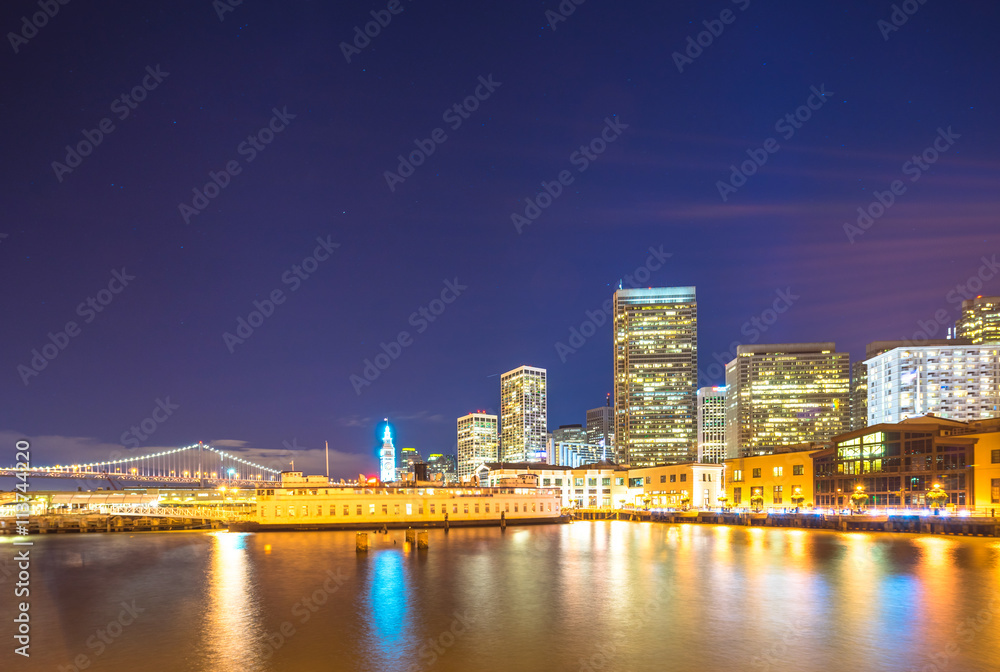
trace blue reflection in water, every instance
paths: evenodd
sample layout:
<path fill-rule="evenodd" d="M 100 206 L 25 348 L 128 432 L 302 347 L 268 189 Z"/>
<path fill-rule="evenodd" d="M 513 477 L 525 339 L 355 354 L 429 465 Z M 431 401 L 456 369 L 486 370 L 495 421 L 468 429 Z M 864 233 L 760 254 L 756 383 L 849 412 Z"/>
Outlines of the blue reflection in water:
<path fill-rule="evenodd" d="M 372 569 L 368 581 L 368 616 L 371 634 L 371 648 L 376 651 L 386 660 L 398 659 L 402 655 L 409 625 L 409 603 L 402 556 L 398 553 L 386 551 L 376 554 L 372 561 Z"/>

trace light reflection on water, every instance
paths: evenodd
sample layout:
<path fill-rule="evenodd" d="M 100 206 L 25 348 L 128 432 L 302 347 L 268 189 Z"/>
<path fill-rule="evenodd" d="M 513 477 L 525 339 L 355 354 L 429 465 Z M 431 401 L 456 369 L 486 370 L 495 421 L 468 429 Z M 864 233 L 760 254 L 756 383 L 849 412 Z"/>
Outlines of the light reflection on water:
<path fill-rule="evenodd" d="M 622 521 L 551 526 L 431 531 L 427 553 L 403 548 L 401 532 L 375 536 L 371 552 L 357 556 L 350 532 L 75 535 L 38 537 L 34 546 L 32 624 L 37 654 L 26 669 L 58 669 L 80 653 L 91 654 L 89 670 L 193 671 L 344 670 L 579 670 L 585 664 L 601 670 L 884 670 L 995 671 L 1000 642 L 1000 542 L 994 539 L 848 533 L 786 529 L 648 524 Z M 117 614 L 120 602 L 133 600 L 147 611 L 98 657 L 86 645 L 88 638 Z M 9 623 L 10 604 L 2 601 L 0 618 Z"/>

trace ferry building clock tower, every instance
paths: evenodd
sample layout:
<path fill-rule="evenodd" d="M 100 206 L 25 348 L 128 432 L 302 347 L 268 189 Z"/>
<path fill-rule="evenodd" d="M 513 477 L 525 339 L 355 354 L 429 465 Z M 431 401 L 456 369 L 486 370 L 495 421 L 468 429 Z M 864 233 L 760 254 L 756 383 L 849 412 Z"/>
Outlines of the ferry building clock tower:
<path fill-rule="evenodd" d="M 383 444 L 380 453 L 380 479 L 383 483 L 395 481 L 395 467 L 396 463 L 395 450 L 387 418 L 385 418 L 386 425 L 383 437 Z"/>

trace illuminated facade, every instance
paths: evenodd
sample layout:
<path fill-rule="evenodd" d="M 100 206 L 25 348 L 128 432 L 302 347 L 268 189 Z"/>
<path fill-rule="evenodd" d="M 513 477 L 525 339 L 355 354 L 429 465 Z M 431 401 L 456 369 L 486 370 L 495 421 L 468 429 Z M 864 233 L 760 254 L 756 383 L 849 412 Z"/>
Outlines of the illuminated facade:
<path fill-rule="evenodd" d="M 615 443 L 620 456 L 633 467 L 693 461 L 697 451 L 697 304 L 694 286 L 669 288 L 621 289 L 614 293 L 614 349 Z"/>
<path fill-rule="evenodd" d="M 386 417 L 386 424 L 383 436 L 383 444 L 380 453 L 380 480 L 383 482 L 393 482 L 396 478 L 396 467 L 395 450 L 388 422 Z"/>
<path fill-rule="evenodd" d="M 545 369 L 528 366 L 522 366 L 501 375 L 500 454 L 500 460 L 506 462 L 544 461 L 546 453 L 547 433 L 547 374 Z"/>
<path fill-rule="evenodd" d="M 608 459 L 613 459 L 621 461 L 615 450 L 614 431 L 614 419 L 613 410 L 610 406 L 610 395 L 607 406 L 587 410 L 586 415 L 586 432 L 587 436 L 586 443 L 593 445 L 600 445 L 606 447 Z"/>
<path fill-rule="evenodd" d="M 630 504 L 637 507 L 649 506 L 653 508 L 663 507 L 708 509 L 720 506 L 719 496 L 723 493 L 723 465 L 691 463 L 628 469 L 628 479 Z"/>
<path fill-rule="evenodd" d="M 969 339 L 973 344 L 996 343 L 1000 342 L 1000 296 L 981 296 L 974 299 L 962 301 L 962 313 L 956 325 L 958 338 Z"/>
<path fill-rule="evenodd" d="M 976 437 L 954 433 L 967 431 L 964 423 L 928 417 L 890 424 L 878 424 L 834 438 L 834 450 L 817 455 L 815 461 L 815 497 L 817 506 L 844 508 L 851 506 L 850 495 L 859 489 L 869 497 L 867 507 L 927 507 L 926 495 L 937 483 L 949 495 L 948 503 L 961 507 L 971 506 L 974 501 L 974 464 L 976 457 Z"/>
<path fill-rule="evenodd" d="M 727 366 L 727 457 L 732 458 L 770 453 L 778 446 L 825 441 L 848 430 L 850 426 L 850 362 L 848 353 L 837 353 L 834 342 L 821 343 L 782 344 L 738 346 L 736 359 Z"/>
<path fill-rule="evenodd" d="M 1000 360 L 998 346 L 950 345 L 934 345 L 917 347 L 898 347 L 868 359 L 868 425 L 898 422 L 932 413 L 937 416 L 960 421 L 980 420 L 1000 416 Z"/>
<path fill-rule="evenodd" d="M 758 456 L 729 459 L 725 461 L 725 474 L 727 505 L 736 508 L 754 509 L 812 507 L 815 501 L 813 457 L 825 453 L 810 448 L 806 450 L 798 450 Z M 755 496 L 762 498 L 755 502 L 750 501 Z"/>
<path fill-rule="evenodd" d="M 600 461 L 606 460 L 606 448 L 602 445 L 596 445 L 583 442 L 559 441 L 551 437 L 548 442 L 547 457 L 546 463 L 553 465 L 575 467 Z"/>
<path fill-rule="evenodd" d="M 587 433 L 583 426 L 578 424 L 571 425 L 562 425 L 551 433 L 551 439 L 558 443 L 587 443 Z"/>
<path fill-rule="evenodd" d="M 850 398 L 851 410 L 851 419 L 850 430 L 864 429 L 868 423 L 867 403 L 868 399 L 867 365 L 865 361 L 853 362 L 851 369 L 851 394 Z"/>
<path fill-rule="evenodd" d="M 471 477 L 479 466 L 485 463 L 491 463 L 496 461 L 498 452 L 498 416 L 481 412 L 473 412 L 457 419 L 457 450 L 458 462 L 457 466 L 459 480 L 463 481 Z"/>
<path fill-rule="evenodd" d="M 722 463 L 726 456 L 726 387 L 704 387 L 699 389 L 697 394 L 698 414 L 698 462 L 707 463 Z"/>

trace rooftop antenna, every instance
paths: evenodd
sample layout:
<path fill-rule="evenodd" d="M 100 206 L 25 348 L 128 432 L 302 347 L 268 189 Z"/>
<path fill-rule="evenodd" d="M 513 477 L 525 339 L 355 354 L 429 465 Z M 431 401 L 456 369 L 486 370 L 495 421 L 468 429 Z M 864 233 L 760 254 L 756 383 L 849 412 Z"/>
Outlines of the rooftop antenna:
<path fill-rule="evenodd" d="M 328 441 L 325 441 L 326 463 L 326 475 L 328 483 L 330 478 L 329 473 L 329 456 Z"/>

